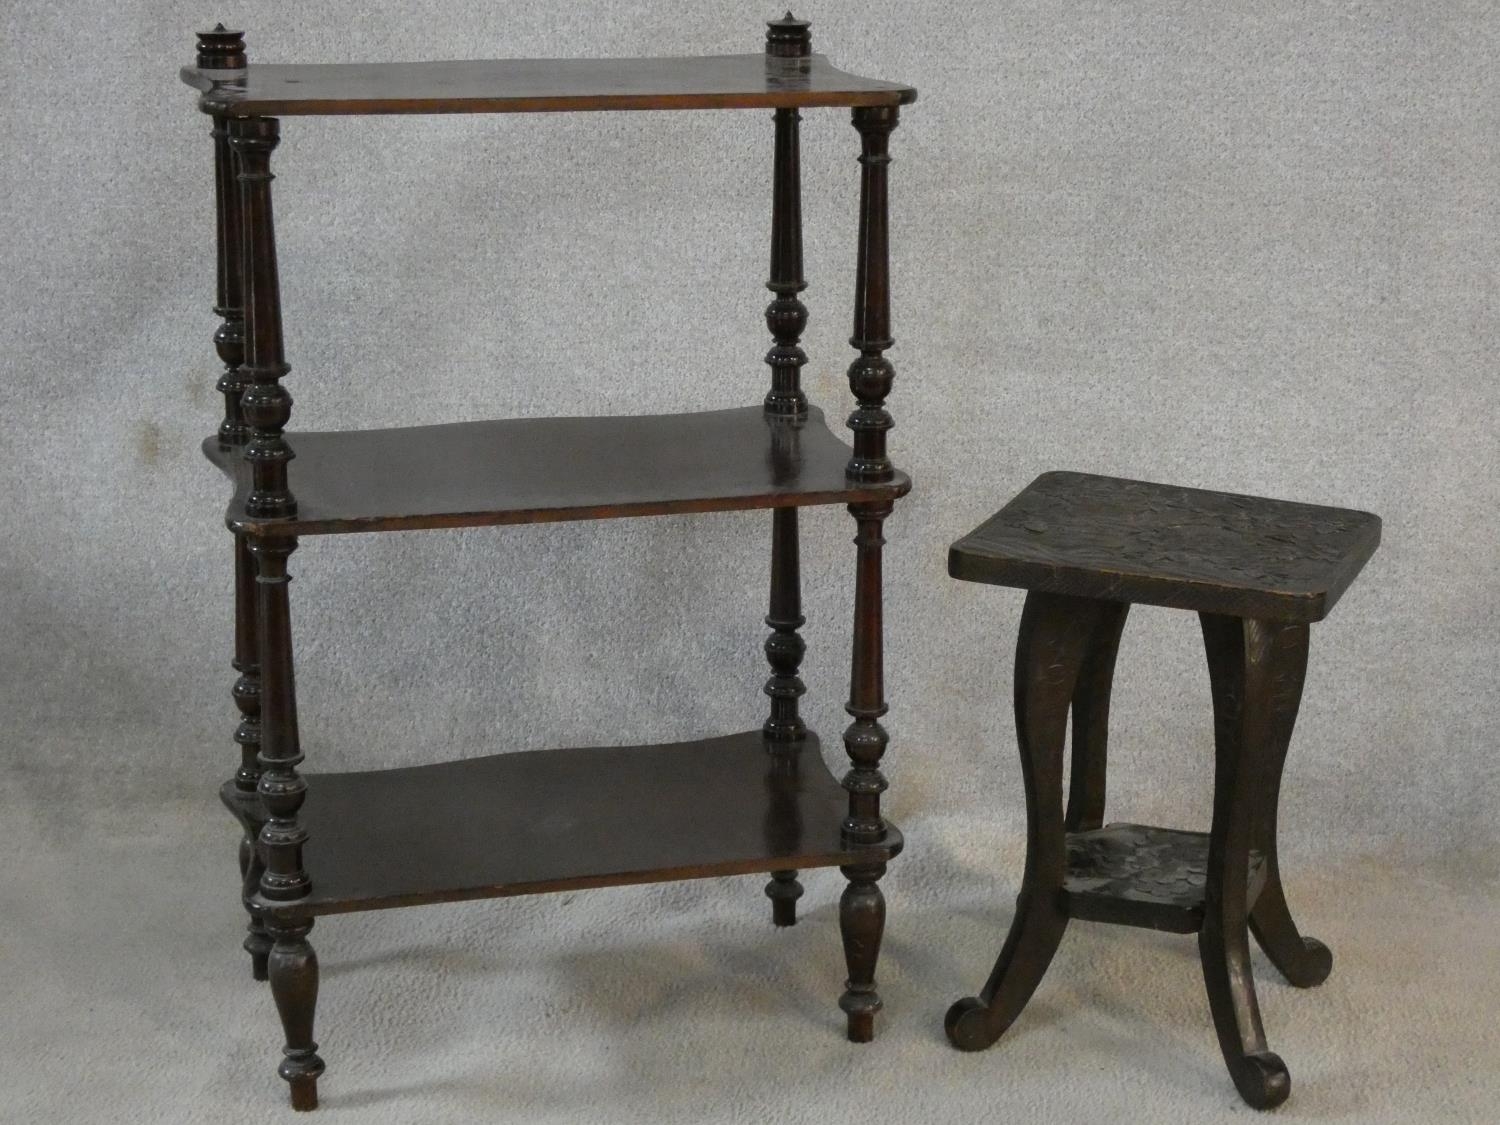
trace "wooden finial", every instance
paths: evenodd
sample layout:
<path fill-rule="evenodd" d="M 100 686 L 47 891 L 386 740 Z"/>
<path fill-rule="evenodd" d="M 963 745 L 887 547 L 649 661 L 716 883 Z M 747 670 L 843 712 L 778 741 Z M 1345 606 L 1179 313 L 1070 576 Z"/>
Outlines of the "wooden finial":
<path fill-rule="evenodd" d="M 197 67 L 204 70 L 239 70 L 246 68 L 247 62 L 243 32 L 226 29 L 220 22 L 211 31 L 197 32 Z"/>
<path fill-rule="evenodd" d="M 780 20 L 767 21 L 766 54 L 773 57 L 800 58 L 809 56 L 811 52 L 810 22 L 797 19 L 789 10 Z"/>

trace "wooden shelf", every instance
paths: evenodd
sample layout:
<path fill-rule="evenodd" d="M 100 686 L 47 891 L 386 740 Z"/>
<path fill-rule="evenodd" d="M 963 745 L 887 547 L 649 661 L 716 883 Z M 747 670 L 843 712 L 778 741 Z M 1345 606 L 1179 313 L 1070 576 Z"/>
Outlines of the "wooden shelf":
<path fill-rule="evenodd" d="M 1202 928 L 1210 841 L 1209 834 L 1118 822 L 1095 830 L 1067 833 L 1067 866 L 1063 900 L 1071 917 L 1191 934 Z M 1262 853 L 1250 851 L 1248 904 L 1253 907 L 1267 876 Z"/>
<path fill-rule="evenodd" d="M 241 448 L 211 436 L 203 445 L 205 454 L 237 482 L 227 521 L 232 530 L 269 535 L 302 535 L 527 523 L 858 502 L 893 498 L 907 493 L 911 483 L 903 473 L 882 484 L 854 484 L 844 477 L 850 451 L 827 427 L 820 411 L 812 408 L 803 422 L 768 417 L 757 407 L 680 415 L 522 419 L 361 431 L 291 433 L 285 436 L 296 457 L 289 465 L 289 483 L 299 507 L 296 518 L 259 521 L 243 514 L 250 483 Z"/>
<path fill-rule="evenodd" d="M 800 59 L 778 59 L 761 53 L 723 56 L 610 59 L 534 59 L 328 64 L 253 64 L 238 70 L 181 69 L 183 82 L 204 91 L 199 104 L 205 112 L 238 117 L 260 116 L 534 112 L 902 105 L 915 101 L 916 91 L 909 86 L 846 74 L 820 54 Z"/>
<path fill-rule="evenodd" d="M 311 895 L 292 904 L 264 903 L 312 915 L 648 882 L 885 861 L 901 851 L 902 838 L 893 828 L 881 844 L 851 846 L 840 837 L 848 796 L 823 763 L 815 735 L 798 744 L 767 743 L 759 731 L 665 745 L 549 750 L 503 754 L 433 765 L 354 773 L 305 775 L 309 791 L 298 818 L 310 834 L 304 855 L 313 879 Z"/>

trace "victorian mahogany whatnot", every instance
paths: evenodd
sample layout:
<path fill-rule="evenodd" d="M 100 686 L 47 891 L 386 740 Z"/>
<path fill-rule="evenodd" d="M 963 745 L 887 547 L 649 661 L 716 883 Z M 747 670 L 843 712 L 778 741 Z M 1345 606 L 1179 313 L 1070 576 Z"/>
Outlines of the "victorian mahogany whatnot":
<path fill-rule="evenodd" d="M 811 51 L 809 25 L 790 16 L 770 23 L 763 54 L 695 58 L 461 61 L 400 64 L 248 65 L 242 33 L 219 28 L 199 35 L 197 64 L 181 72 L 212 121 L 216 176 L 221 425 L 203 449 L 236 486 L 225 520 L 234 538 L 236 703 L 241 764 L 221 795 L 245 830 L 240 855 L 252 972 L 270 983 L 287 1041 L 279 1069 L 297 1109 L 314 1109 L 323 1064 L 312 1036 L 319 966 L 307 938 L 317 916 L 339 912 L 644 882 L 765 872 L 776 924 L 794 924 L 798 868 L 839 866 L 848 879 L 839 914 L 849 974 L 841 1002 L 852 1041 L 869 1041 L 880 1004 L 874 975 L 885 915 L 879 881 L 902 838 L 881 814 L 884 697 L 882 675 L 882 524 L 911 483 L 886 457 L 890 384 L 887 190 L 889 137 L 913 88 L 845 74 Z M 285 433 L 290 418 L 272 215 L 270 162 L 283 116 L 707 109 L 774 110 L 769 324 L 771 388 L 762 405 L 701 414 L 493 421 L 354 432 Z M 504 524 L 770 508 L 769 716 L 758 730 L 680 744 L 535 751 L 349 774 L 302 774 L 293 670 L 287 562 L 302 535 Z M 861 141 L 859 240 L 850 385 L 855 397 L 852 450 L 833 435 L 800 388 L 804 326 L 798 110 L 849 106 Z M 836 782 L 802 720 L 798 507 L 844 503 L 857 522 L 848 773 Z"/>

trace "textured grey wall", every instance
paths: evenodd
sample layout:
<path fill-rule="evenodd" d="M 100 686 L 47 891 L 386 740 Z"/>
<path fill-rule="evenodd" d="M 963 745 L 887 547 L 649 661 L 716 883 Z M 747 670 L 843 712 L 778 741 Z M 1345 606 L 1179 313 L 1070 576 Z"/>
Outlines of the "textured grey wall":
<path fill-rule="evenodd" d="M 894 816 L 975 811 L 1021 825 L 1007 692 L 1018 595 L 947 580 L 944 547 L 1042 469 L 1070 467 L 1367 508 L 1385 517 L 1385 546 L 1330 620 L 1314 630 L 1314 660 L 1288 778 L 1287 844 L 1494 864 L 1496 833 L 1497 439 L 1497 11 L 1493 3 L 1059 2 L 890 4 L 821 0 L 808 10 L 818 48 L 849 69 L 911 81 L 922 91 L 894 138 L 896 454 L 918 483 L 889 525 L 888 667 Z M 280 61 L 757 50 L 769 9 L 752 5 L 325 3 L 316 5 L 56 4 L 11 0 L 0 19 L 0 260 L 0 469 L 7 520 L 0 542 L 0 724 L 6 781 L 43 802 L 65 793 L 131 801 L 143 816 L 168 793 L 206 794 L 230 770 L 229 543 L 219 524 L 226 489 L 195 448 L 214 422 L 210 138 L 174 70 L 192 57 L 192 30 L 219 17 L 248 28 L 252 57 Z M 287 121 L 277 198 L 296 425 L 329 427 L 501 416 L 707 408 L 753 402 L 762 394 L 770 139 L 767 113 Z M 562 742 L 654 740 L 742 728 L 759 721 L 768 516 L 759 514 L 307 541 L 293 560 L 305 743 L 312 766 L 384 765 Z M 1126 633 L 1117 692 L 1115 807 L 1149 820 L 1206 820 L 1211 719 L 1195 621 L 1145 610 Z M 855 134 L 832 110 L 809 113 L 804 128 L 811 394 L 842 415 L 854 244 Z M 842 726 L 851 596 L 851 520 L 835 508 L 805 518 L 809 713 L 834 750 Z M 966 835 L 934 816 L 912 846 L 961 849 Z"/>

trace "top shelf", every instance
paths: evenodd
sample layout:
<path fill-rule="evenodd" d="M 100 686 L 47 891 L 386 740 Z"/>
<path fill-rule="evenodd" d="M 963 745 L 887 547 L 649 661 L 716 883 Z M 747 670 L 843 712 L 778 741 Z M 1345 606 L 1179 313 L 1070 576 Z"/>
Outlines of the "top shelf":
<path fill-rule="evenodd" d="M 612 59 L 522 59 L 359 64 L 253 64 L 234 71 L 183 67 L 182 81 L 203 91 L 199 106 L 206 112 L 230 117 L 462 113 L 485 113 L 884 106 L 907 105 L 917 98 L 913 87 L 844 73 L 819 54 L 793 59 L 746 53 L 720 56 Z"/>

